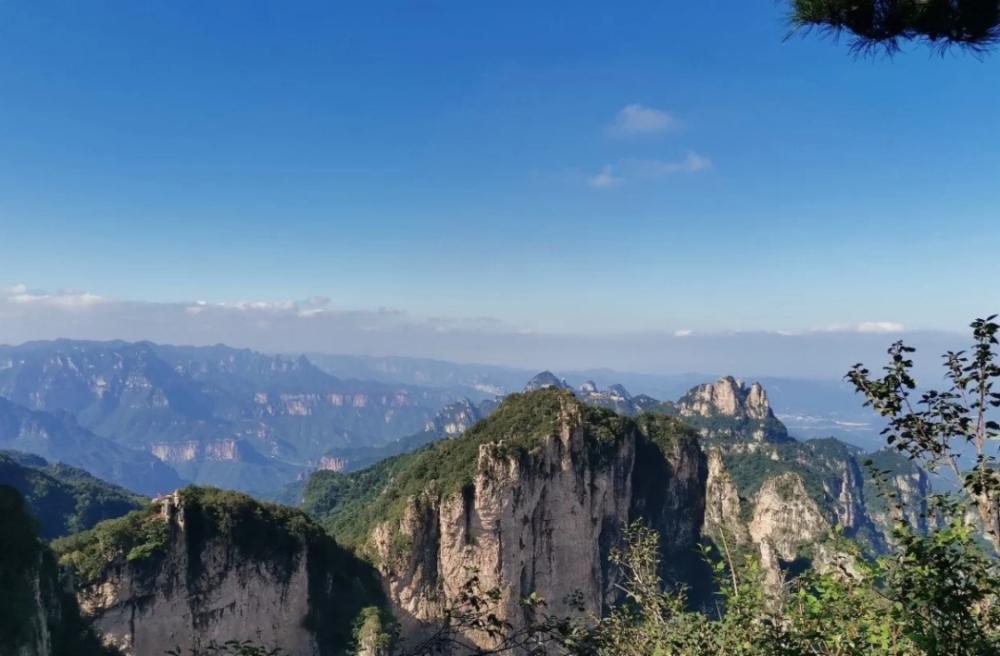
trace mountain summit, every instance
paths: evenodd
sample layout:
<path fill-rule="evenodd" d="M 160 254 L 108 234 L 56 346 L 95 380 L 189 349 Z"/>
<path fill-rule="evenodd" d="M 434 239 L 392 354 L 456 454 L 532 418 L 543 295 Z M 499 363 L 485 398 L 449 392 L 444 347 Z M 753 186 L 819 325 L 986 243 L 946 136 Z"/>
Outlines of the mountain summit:
<path fill-rule="evenodd" d="M 728 376 L 719 379 L 715 384 L 706 383 L 693 388 L 674 404 L 675 411 L 683 420 L 699 429 L 703 438 L 710 439 L 723 438 L 775 443 L 795 441 L 789 437 L 786 427 L 775 417 L 763 387 L 755 381 L 748 387 L 742 382 Z"/>
<path fill-rule="evenodd" d="M 562 380 L 557 377 L 551 372 L 546 370 L 533 377 L 525 386 L 524 391 L 527 392 L 536 391 L 542 389 L 570 389 L 568 385 Z"/>

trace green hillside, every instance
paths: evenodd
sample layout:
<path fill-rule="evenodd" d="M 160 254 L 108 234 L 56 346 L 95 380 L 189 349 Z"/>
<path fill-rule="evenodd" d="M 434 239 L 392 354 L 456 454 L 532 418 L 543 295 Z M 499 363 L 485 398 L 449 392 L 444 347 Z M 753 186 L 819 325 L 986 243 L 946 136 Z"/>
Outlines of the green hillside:
<path fill-rule="evenodd" d="M 38 519 L 42 538 L 49 540 L 88 529 L 101 521 L 120 517 L 141 507 L 145 499 L 141 496 L 95 477 L 83 470 L 60 463 L 51 464 L 39 457 L 16 452 L 0 451 L 0 484 L 10 485 L 24 496 L 28 511 Z"/>

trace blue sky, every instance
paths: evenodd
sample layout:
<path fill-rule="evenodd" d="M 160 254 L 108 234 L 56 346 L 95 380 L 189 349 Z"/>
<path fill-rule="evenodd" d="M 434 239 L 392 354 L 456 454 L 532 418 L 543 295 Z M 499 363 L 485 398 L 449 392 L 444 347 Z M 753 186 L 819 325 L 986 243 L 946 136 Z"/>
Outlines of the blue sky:
<path fill-rule="evenodd" d="M 301 301 L 315 295 L 337 312 L 394 308 L 427 318 L 496 319 L 511 329 L 562 333 L 856 330 L 858 325 L 952 330 L 996 309 L 998 295 L 969 283 L 994 269 L 990 248 L 1000 240 L 1000 60 L 912 52 L 890 60 L 852 60 L 845 47 L 810 38 L 782 42 L 781 7 L 771 2 L 535 2 L 281 3 L 245 2 L 170 2 L 4 3 L 0 13 L 0 280 L 10 298 L 39 300 L 67 287 L 101 299 L 157 304 Z"/>

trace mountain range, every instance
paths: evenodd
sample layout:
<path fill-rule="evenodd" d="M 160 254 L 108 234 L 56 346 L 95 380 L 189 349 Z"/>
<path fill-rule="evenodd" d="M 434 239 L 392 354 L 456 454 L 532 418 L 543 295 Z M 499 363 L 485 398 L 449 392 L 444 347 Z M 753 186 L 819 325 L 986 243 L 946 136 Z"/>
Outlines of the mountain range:
<path fill-rule="evenodd" d="M 882 443 L 879 434 L 882 426 L 877 415 L 862 407 L 853 387 L 844 380 L 796 379 L 754 375 L 747 371 L 744 378 L 756 381 L 767 389 L 778 416 L 793 434 L 803 438 L 836 437 L 871 451 Z M 435 386 L 450 389 L 456 394 L 477 402 L 519 391 L 537 371 L 490 365 L 457 363 L 417 358 L 309 354 L 309 358 L 320 368 L 334 376 L 375 380 L 387 383 Z M 721 374 L 708 372 L 694 373 L 658 374 L 627 372 L 608 369 L 572 370 L 559 372 L 559 378 L 578 391 L 589 381 L 609 381 L 657 399 L 676 399 L 698 384 L 720 378 Z"/>
<path fill-rule="evenodd" d="M 74 573 L 78 603 L 104 640 L 136 656 L 164 651 L 177 634 L 189 642 L 244 637 L 248 630 L 307 654 L 378 653 L 363 645 L 383 644 L 389 616 L 399 622 L 405 638 L 418 639 L 439 625 L 448 604 L 459 602 L 468 571 L 478 571 L 483 585 L 498 588 L 498 617 L 517 626 L 521 598 L 538 593 L 556 613 L 600 613 L 617 599 L 619 581 L 607 560 L 624 542 L 624 526 L 637 521 L 658 530 L 664 579 L 689 586 L 691 604 L 709 609 L 714 589 L 710 572 L 697 556 L 697 547 L 756 555 L 771 590 L 779 590 L 785 577 L 809 567 L 832 567 L 843 557 L 836 532 L 854 540 L 872 555 L 886 551 L 892 522 L 887 505 L 870 483 L 862 461 L 871 458 L 884 471 L 912 526 L 926 528 L 928 476 L 894 451 L 868 452 L 835 439 L 797 441 L 775 414 L 764 386 L 727 377 L 693 386 L 673 402 L 630 393 L 620 384 L 601 389 L 588 380 L 575 388 L 549 371 L 531 378 L 522 391 L 477 402 L 459 399 L 428 418 L 416 433 L 372 446 L 338 447 L 317 458 L 323 467 L 272 495 L 281 503 L 299 506 L 304 513 L 214 489 L 187 487 L 117 519 L 55 542 L 61 564 Z M 277 375 L 238 362 L 191 371 L 200 359 L 187 356 L 186 365 L 164 348 L 164 358 L 189 380 L 239 397 L 262 387 L 247 370 L 269 381 L 307 369 L 305 361 L 274 359 Z M 64 486 L 63 470 L 32 457 L 13 454 L 8 477 L 45 476 L 45 485 Z M 22 485 L 30 508 L 42 509 L 31 485 Z M 75 489 L 60 487 L 58 507 L 65 509 Z M 559 601 L 576 592 L 574 604 Z M 84 479 L 71 469 L 70 482 Z"/>
<path fill-rule="evenodd" d="M 405 358 L 373 358 L 349 356 L 272 356 L 226 346 L 190 347 L 139 343 L 60 340 L 0 347 L 0 447 L 21 450 L 82 467 L 103 478 L 148 495 L 176 488 L 186 480 L 264 494 L 315 469 L 353 470 L 457 432 L 489 414 L 500 398 L 523 387 L 529 377 L 523 370 Z M 858 403 L 836 383 L 773 381 L 767 385 L 795 404 L 780 415 L 800 436 L 824 435 L 823 426 L 868 427 L 858 414 L 839 416 L 839 407 Z M 584 402 L 631 416 L 662 404 L 650 394 L 631 395 L 620 382 L 603 389 L 577 371 L 560 378 L 547 372 L 528 381 L 527 390 L 545 380 L 566 387 L 574 380 L 576 393 Z M 668 376 L 619 374 L 652 390 L 683 390 L 668 398 L 678 398 L 698 380 L 695 374 Z M 823 416 L 821 404 L 831 409 Z"/>
<path fill-rule="evenodd" d="M 321 456 L 333 446 L 373 446 L 419 432 L 441 407 L 458 398 L 446 390 L 339 379 L 316 368 L 305 358 L 274 357 L 227 347 L 178 347 L 141 343 L 56 340 L 0 349 L 0 447 L 23 450 L 91 469 L 109 480 L 146 492 L 174 490 L 179 479 L 247 490 L 273 489 L 315 466 Z M 166 463 L 177 475 L 140 473 L 143 467 L 157 469 L 157 462 Z M 106 464 L 93 464 L 97 453 Z M 134 481 L 133 469 L 142 481 Z"/>

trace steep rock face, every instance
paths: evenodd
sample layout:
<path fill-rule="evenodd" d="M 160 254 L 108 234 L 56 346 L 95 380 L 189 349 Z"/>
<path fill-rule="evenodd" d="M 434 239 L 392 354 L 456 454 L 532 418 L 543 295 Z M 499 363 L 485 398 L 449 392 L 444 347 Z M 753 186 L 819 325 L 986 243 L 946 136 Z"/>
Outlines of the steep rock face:
<path fill-rule="evenodd" d="M 888 548 L 892 526 L 887 504 L 862 467 L 861 460 L 869 455 L 831 438 L 822 440 L 773 444 L 717 443 L 709 448 L 709 473 L 706 488 L 706 510 L 705 535 L 719 543 L 723 528 L 730 546 L 750 547 L 759 557 L 767 579 L 776 590 L 782 579 L 782 570 L 807 563 L 821 568 L 842 557 L 826 542 L 833 529 L 840 526 L 846 536 L 857 541 L 870 553 L 883 553 Z M 925 474 L 898 454 L 888 453 L 883 455 L 871 454 L 881 468 L 894 470 L 888 481 L 889 490 L 899 493 L 906 514 L 918 530 L 927 523 L 920 515 L 926 512 L 926 496 L 931 492 Z"/>
<path fill-rule="evenodd" d="M 404 498 L 401 516 L 376 525 L 367 544 L 382 572 L 389 595 L 406 627 L 411 629 L 440 617 L 441 605 L 455 599 L 474 566 L 484 589 L 500 588 L 503 617 L 516 623 L 521 619 L 518 601 L 534 592 L 547 599 L 556 614 L 571 611 L 562 603 L 565 595 L 578 590 L 588 612 L 600 613 L 617 593 L 607 563 L 608 550 L 622 543 L 622 528 L 632 519 L 643 519 L 660 530 L 666 562 L 676 565 L 693 555 L 704 510 L 704 460 L 693 437 L 671 441 L 661 434 L 663 418 L 649 418 L 650 424 L 638 424 L 580 404 L 567 391 L 545 390 L 505 401 L 484 431 L 496 428 L 510 439 L 479 443 L 471 483 L 454 490 L 431 482 L 423 492 Z M 523 434 L 506 432 L 524 420 L 553 420 L 548 431 L 514 447 Z M 537 400 L 559 404 L 537 416 L 519 415 L 516 406 Z"/>
<path fill-rule="evenodd" d="M 724 530 L 738 544 L 746 544 L 749 539 L 749 534 L 741 515 L 741 502 L 738 491 L 724 464 L 721 451 L 717 448 L 711 448 L 708 454 L 708 460 L 706 487 L 706 502 L 704 534 L 719 541 Z"/>
<path fill-rule="evenodd" d="M 467 399 L 461 399 L 460 401 L 450 404 L 436 414 L 434 418 L 427 422 L 424 432 L 449 436 L 454 436 L 462 434 L 482 418 L 481 414 L 477 406 Z"/>
<path fill-rule="evenodd" d="M 869 454 L 873 468 L 886 473 L 886 482 L 890 490 L 898 494 L 897 500 L 902 506 L 903 518 L 918 531 L 927 531 L 930 527 L 929 511 L 927 497 L 932 487 L 927 473 L 896 451 L 888 448 Z M 864 486 L 864 493 L 868 510 L 874 522 L 884 534 L 889 535 L 894 521 L 888 503 L 879 497 L 879 489 L 873 478 L 866 476 Z"/>
<path fill-rule="evenodd" d="M 317 466 L 317 470 L 331 471 L 338 472 L 345 471 L 352 461 L 347 457 L 322 456 Z"/>
<path fill-rule="evenodd" d="M 861 462 L 870 456 L 878 469 L 889 470 L 888 490 L 899 493 L 907 517 L 918 531 L 926 527 L 926 497 L 930 490 L 925 473 L 895 452 L 868 453 L 833 438 L 798 441 L 788 436 L 787 428 L 774 416 L 765 391 L 757 382 L 748 387 L 729 376 L 715 383 L 700 385 L 692 389 L 675 404 L 661 404 L 652 410 L 673 415 L 698 428 L 709 457 L 704 534 L 715 542 L 741 550 L 749 549 L 759 558 L 768 582 L 777 590 L 785 569 L 809 563 L 823 567 L 840 557 L 826 541 L 835 527 L 841 528 L 847 537 L 855 539 L 870 553 L 883 553 L 887 549 L 892 528 L 888 507 Z"/>
<path fill-rule="evenodd" d="M 150 444 L 150 452 L 162 461 L 169 463 L 178 463 L 196 460 L 209 461 L 236 461 L 246 459 L 247 455 L 246 451 L 247 447 L 235 439 L 226 439 L 207 442 L 190 441 L 184 442 L 158 442 Z"/>
<path fill-rule="evenodd" d="M 207 489 L 189 488 L 160 499 L 147 514 L 130 515 L 114 527 L 99 525 L 95 531 L 70 538 L 61 546 L 62 559 L 76 570 L 79 582 L 76 596 L 105 643 L 137 656 L 158 654 L 179 645 L 183 652 L 213 640 L 250 639 L 303 656 L 349 653 L 353 641 L 352 626 L 366 606 L 378 603 L 377 583 L 365 566 L 339 547 L 299 511 L 257 503 L 244 495 Z"/>
<path fill-rule="evenodd" d="M 756 544 L 767 542 L 774 549 L 777 556 L 788 562 L 796 559 L 799 546 L 816 541 L 831 527 L 829 521 L 806 491 L 801 477 L 794 473 L 788 472 L 766 480 L 755 500 L 753 515 L 748 527 L 749 534 Z"/>
<path fill-rule="evenodd" d="M 673 406 L 673 411 L 686 421 L 699 429 L 704 439 L 737 439 L 753 443 L 770 442 L 774 443 L 790 441 L 786 428 L 776 418 L 771 408 L 765 391 L 757 382 L 748 387 L 731 377 L 723 377 L 714 384 L 702 384 L 692 389 Z"/>
<path fill-rule="evenodd" d="M 394 526 L 382 523 L 374 535 L 374 545 L 388 580 L 391 595 L 406 613 L 419 618 L 431 618 L 435 588 L 441 587 L 445 598 L 454 599 L 468 576 L 467 567 L 478 566 L 485 588 L 498 587 L 503 590 L 505 617 L 516 618 L 518 601 L 534 591 L 553 602 L 555 612 L 564 612 L 560 598 L 572 590 L 581 589 L 589 609 L 600 610 L 611 587 L 602 572 L 601 543 L 616 542 L 616 532 L 627 521 L 631 494 L 629 471 L 634 459 L 634 444 L 622 444 L 612 462 L 595 471 L 586 455 L 583 432 L 578 417 L 565 417 L 559 435 L 546 441 L 545 446 L 526 463 L 495 456 L 492 445 L 481 446 L 473 493 L 410 500 L 399 531 L 413 542 L 414 551 L 395 559 L 392 549 Z"/>

